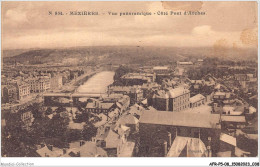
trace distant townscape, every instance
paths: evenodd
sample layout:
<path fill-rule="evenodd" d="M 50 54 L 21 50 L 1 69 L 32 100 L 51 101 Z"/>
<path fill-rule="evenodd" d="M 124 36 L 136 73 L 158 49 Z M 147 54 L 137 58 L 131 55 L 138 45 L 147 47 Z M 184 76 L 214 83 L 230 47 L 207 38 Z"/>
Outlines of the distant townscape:
<path fill-rule="evenodd" d="M 1 122 L 2 142 L 1 151 L 3 157 L 256 157 L 258 153 L 258 65 L 257 58 L 247 59 L 241 57 L 236 59 L 234 53 L 231 57 L 207 55 L 211 51 L 196 49 L 146 48 L 138 47 L 103 47 L 94 47 L 50 50 L 24 50 L 4 51 L 1 80 Z M 241 51 L 239 54 L 248 52 Z"/>

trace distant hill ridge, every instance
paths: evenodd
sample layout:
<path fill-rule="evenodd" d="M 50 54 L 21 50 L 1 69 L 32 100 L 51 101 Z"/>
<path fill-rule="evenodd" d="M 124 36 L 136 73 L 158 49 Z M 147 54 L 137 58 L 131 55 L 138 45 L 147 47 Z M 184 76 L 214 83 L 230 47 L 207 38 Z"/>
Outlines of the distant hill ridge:
<path fill-rule="evenodd" d="M 195 60 L 199 58 L 212 57 L 216 57 L 225 59 L 236 60 L 240 60 L 257 59 L 257 50 L 251 49 L 237 49 L 235 50 L 231 49 L 227 49 L 224 51 L 219 52 L 219 51 L 209 47 L 199 48 L 188 48 L 166 47 L 155 47 L 127 46 L 94 46 L 92 47 L 76 47 L 70 48 L 48 49 L 16 50 L 3 50 L 3 56 L 4 62 L 16 62 L 29 64 L 56 63 L 71 63 L 75 64 L 90 63 L 120 63 L 118 64 L 126 63 L 163 64 L 171 62 L 180 61 L 187 61 L 193 59 Z"/>

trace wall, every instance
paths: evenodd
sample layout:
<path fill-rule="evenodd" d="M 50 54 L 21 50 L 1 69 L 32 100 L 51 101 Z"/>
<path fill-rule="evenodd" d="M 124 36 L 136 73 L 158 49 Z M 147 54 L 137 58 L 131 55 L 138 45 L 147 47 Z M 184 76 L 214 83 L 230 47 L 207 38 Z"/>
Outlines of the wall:
<path fill-rule="evenodd" d="M 198 137 L 198 128 L 188 127 L 179 127 L 168 125 L 164 125 L 148 124 L 140 123 L 139 125 L 140 139 L 140 153 L 139 151 L 140 156 L 146 156 L 151 157 L 156 156 L 163 156 L 163 152 L 162 152 L 161 148 L 163 148 L 163 141 L 167 141 L 169 148 L 169 140 L 168 133 L 171 133 L 171 137 L 172 141 L 171 142 L 172 144 L 176 136 L 176 134 L 180 136 L 191 137 Z M 209 144 L 208 137 L 211 137 L 211 144 L 213 155 L 214 156 L 216 156 L 216 154 L 219 148 L 219 142 L 220 130 L 214 129 L 212 129 L 200 128 L 200 138 L 205 145 L 206 146 Z M 158 155 L 157 155 L 153 152 L 158 152 Z"/>
<path fill-rule="evenodd" d="M 168 111 L 169 110 L 168 106 L 169 102 L 169 99 L 163 98 L 153 98 L 153 103 L 152 101 L 153 105 L 152 106 L 156 109 L 162 111 Z"/>

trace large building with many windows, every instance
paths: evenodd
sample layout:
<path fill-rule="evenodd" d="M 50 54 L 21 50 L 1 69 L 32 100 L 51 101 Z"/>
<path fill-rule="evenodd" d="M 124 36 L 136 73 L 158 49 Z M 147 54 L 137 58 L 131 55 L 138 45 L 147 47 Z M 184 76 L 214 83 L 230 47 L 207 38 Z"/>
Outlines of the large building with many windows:
<path fill-rule="evenodd" d="M 50 78 L 46 76 L 42 76 L 44 77 L 40 77 L 32 78 L 28 80 L 27 81 L 30 86 L 30 91 L 33 93 L 45 92 L 46 90 L 50 89 Z"/>
<path fill-rule="evenodd" d="M 3 85 L 2 94 L 2 103 L 11 103 L 16 101 L 18 97 L 17 96 L 17 88 L 13 85 L 5 85 L 4 87 Z"/>
<path fill-rule="evenodd" d="M 152 106 L 158 110 L 165 111 L 172 111 L 176 112 L 184 110 L 190 108 L 190 101 L 189 103 L 190 96 L 190 92 L 189 90 L 182 87 L 177 88 L 173 89 L 172 88 L 165 90 L 159 90 L 155 92 L 152 98 L 152 100 L 150 100 Z"/>
<path fill-rule="evenodd" d="M 17 82 L 17 88 L 18 96 L 18 100 L 22 100 L 24 99 L 30 95 L 30 85 L 28 83 L 24 82 Z"/>

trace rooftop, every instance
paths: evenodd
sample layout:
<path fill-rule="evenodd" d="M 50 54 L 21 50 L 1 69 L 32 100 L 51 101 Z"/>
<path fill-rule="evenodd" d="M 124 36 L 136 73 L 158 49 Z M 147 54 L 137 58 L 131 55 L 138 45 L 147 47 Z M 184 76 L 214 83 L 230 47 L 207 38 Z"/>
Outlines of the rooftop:
<path fill-rule="evenodd" d="M 192 108 L 188 108 L 184 110 L 180 111 L 181 112 L 186 113 L 190 113 L 205 114 L 211 114 L 212 112 L 212 107 L 208 105 L 200 105 L 200 106 Z"/>
<path fill-rule="evenodd" d="M 90 102 L 92 103 L 87 103 L 86 108 L 96 108 L 109 109 L 115 104 L 113 103 L 106 103 L 100 102 L 94 103 L 96 102 Z"/>
<path fill-rule="evenodd" d="M 107 155 L 106 151 L 101 148 L 96 146 L 96 143 L 92 142 L 85 142 L 85 144 L 79 147 L 69 149 L 67 152 L 68 153 L 62 156 L 67 157 L 71 157 L 72 153 L 75 155 L 75 154 L 80 153 L 80 157 L 107 157 Z"/>
<path fill-rule="evenodd" d="M 127 124 L 138 124 L 138 122 L 139 122 L 137 118 L 130 114 L 126 115 L 124 115 L 120 117 L 117 123 L 120 124 L 124 125 Z"/>
<path fill-rule="evenodd" d="M 177 126 L 191 127 L 208 128 L 215 128 L 219 129 L 220 127 L 216 125 L 219 123 L 220 117 L 218 114 L 205 114 L 187 113 L 177 112 L 159 111 L 143 111 L 143 113 L 140 118 L 139 122 L 141 123 L 152 124 L 166 125 Z"/>
<path fill-rule="evenodd" d="M 157 90 L 153 96 L 153 98 L 169 98 L 169 95 L 163 90 L 158 90 L 158 92 Z"/>
<path fill-rule="evenodd" d="M 135 147 L 135 143 L 133 142 L 128 141 L 128 142 L 125 143 L 122 150 L 118 155 L 118 157 L 131 157 L 133 153 Z"/>
<path fill-rule="evenodd" d="M 128 112 L 128 113 L 133 115 L 134 114 L 141 115 L 143 110 L 144 110 L 144 108 L 136 104 L 136 105 L 131 106 L 129 111 Z"/>
<path fill-rule="evenodd" d="M 222 115 L 221 118 L 222 121 L 229 122 L 236 122 L 245 123 L 246 122 L 245 117 L 246 116 L 228 116 Z"/>
<path fill-rule="evenodd" d="M 42 157 L 48 157 L 46 156 L 51 157 L 59 157 L 63 155 L 63 150 L 55 147 L 54 146 L 52 151 L 46 146 L 45 146 L 35 151 Z"/>
<path fill-rule="evenodd" d="M 173 143 L 167 155 L 167 157 L 179 157 L 183 152 L 188 157 L 201 157 L 206 156 L 206 148 L 204 143 L 198 138 L 183 137 L 177 136 L 173 142 Z M 195 150 L 197 151 L 194 151 Z"/>
<path fill-rule="evenodd" d="M 131 79 L 136 79 L 149 80 L 150 77 L 153 77 L 153 74 L 143 73 L 128 73 L 124 75 L 120 78 Z"/>
<path fill-rule="evenodd" d="M 202 95 L 200 94 L 198 94 L 190 98 L 190 102 L 193 103 L 197 102 L 206 98 Z"/>
<path fill-rule="evenodd" d="M 138 86 L 114 86 L 109 88 L 112 89 L 110 90 L 117 92 L 115 91 L 119 92 L 117 91 L 122 92 L 136 92 L 142 87 Z"/>
<path fill-rule="evenodd" d="M 220 96 L 225 96 L 227 94 L 224 92 L 217 92 L 213 95 Z"/>
<path fill-rule="evenodd" d="M 105 140 L 106 140 L 106 148 L 117 148 L 118 144 L 120 140 L 120 138 L 119 134 L 118 134 L 112 130 L 110 129 Z"/>
<path fill-rule="evenodd" d="M 153 67 L 153 70 L 168 70 L 168 67 L 166 66 L 157 66 Z"/>
<path fill-rule="evenodd" d="M 190 62 L 178 62 L 178 64 L 183 65 L 192 65 L 193 63 L 189 61 Z"/>
<path fill-rule="evenodd" d="M 175 98 L 179 96 L 190 92 L 189 90 L 184 88 L 185 87 L 180 87 L 173 89 L 169 89 L 169 94 L 170 98 Z"/>
<path fill-rule="evenodd" d="M 220 140 L 231 145 L 235 146 L 236 148 L 236 138 L 232 136 L 222 133 L 220 135 Z"/>
<path fill-rule="evenodd" d="M 70 130 L 71 129 L 78 130 L 83 130 L 84 128 L 85 123 L 84 122 L 80 123 L 75 123 L 72 121 L 70 121 L 68 126 Z"/>
<path fill-rule="evenodd" d="M 242 114 L 243 112 L 243 110 L 240 110 L 244 108 L 242 107 L 243 108 L 239 107 L 236 107 L 225 105 L 223 108 L 223 112 L 224 112 L 229 115 L 237 115 L 238 116 Z"/>

